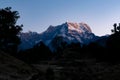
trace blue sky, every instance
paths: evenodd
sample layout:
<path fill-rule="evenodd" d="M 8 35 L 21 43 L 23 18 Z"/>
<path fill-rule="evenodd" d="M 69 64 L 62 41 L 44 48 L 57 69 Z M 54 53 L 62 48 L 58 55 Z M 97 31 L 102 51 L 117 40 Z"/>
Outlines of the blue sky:
<path fill-rule="evenodd" d="M 74 22 L 78 22 L 76 23 L 83 22 L 84 22 L 88 24 L 91 28 L 94 34 L 102 36 L 100 35 L 110 34 L 111 32 L 112 26 L 115 22 L 118 23 L 120 22 L 120 0 L 0 0 L 0 8 L 4 8 L 8 6 L 12 7 L 12 10 L 17 10 L 19 13 L 21 17 L 18 21 L 18 24 L 22 24 L 24 25 L 23 30 L 23 32 L 32 31 L 36 31 L 40 33 L 46 30 L 49 26 L 50 25 L 59 25 L 67 21 Z"/>

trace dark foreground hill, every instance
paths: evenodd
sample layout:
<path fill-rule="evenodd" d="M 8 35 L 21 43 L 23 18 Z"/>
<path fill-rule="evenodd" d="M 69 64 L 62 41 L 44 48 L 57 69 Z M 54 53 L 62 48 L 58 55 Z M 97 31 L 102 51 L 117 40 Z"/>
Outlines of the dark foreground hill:
<path fill-rule="evenodd" d="M 31 77 L 32 76 L 38 73 L 37 72 L 34 68 L 33 70 L 33 67 L 29 66 L 31 65 L 26 64 L 23 62 L 19 60 L 14 57 L 9 55 L 10 54 L 3 53 L 5 52 L 0 51 L 0 80 L 29 80 Z"/>

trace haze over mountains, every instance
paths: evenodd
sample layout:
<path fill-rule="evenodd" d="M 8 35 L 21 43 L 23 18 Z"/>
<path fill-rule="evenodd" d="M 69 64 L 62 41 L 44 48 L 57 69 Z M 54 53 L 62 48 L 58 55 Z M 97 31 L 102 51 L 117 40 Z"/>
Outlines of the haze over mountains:
<path fill-rule="evenodd" d="M 52 50 L 54 50 L 57 46 L 61 46 L 59 45 L 64 42 L 68 44 L 72 43 L 76 43 L 87 44 L 98 39 L 98 35 L 97 37 L 94 33 L 93 34 L 91 28 L 87 25 L 89 24 L 83 23 L 78 23 L 66 22 L 60 25 L 54 26 L 49 26 L 47 30 L 42 33 L 38 34 L 40 33 L 35 32 L 21 33 L 20 35 L 22 43 L 20 44 L 19 48 L 23 50 L 26 49 L 32 48 L 35 45 L 41 41 L 46 45 Z"/>

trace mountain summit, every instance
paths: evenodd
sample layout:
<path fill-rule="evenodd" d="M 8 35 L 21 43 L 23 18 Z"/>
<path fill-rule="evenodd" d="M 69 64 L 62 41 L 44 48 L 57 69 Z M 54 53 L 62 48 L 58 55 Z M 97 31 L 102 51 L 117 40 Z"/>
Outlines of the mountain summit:
<path fill-rule="evenodd" d="M 63 37 L 65 41 L 65 38 L 67 42 L 78 42 L 83 43 L 87 41 L 85 40 L 93 39 L 94 35 L 91 30 L 89 26 L 85 23 L 77 23 L 67 22 L 61 25 L 55 26 L 50 26 L 46 31 L 41 34 L 42 35 L 41 40 L 45 42 L 43 43 L 49 44 L 53 38 L 58 37 Z"/>
<path fill-rule="evenodd" d="M 49 26 L 49 29 L 48 27 L 47 32 L 51 32 L 51 31 L 55 30 L 55 27 L 58 28 L 59 26 L 59 30 L 62 30 L 62 32 L 65 32 L 65 30 L 69 31 L 67 32 L 74 31 L 81 33 L 88 32 L 88 33 L 92 33 L 92 32 L 89 26 L 85 23 L 77 23 L 67 22 L 61 25 L 56 26 L 52 26 L 53 25 Z"/>
<path fill-rule="evenodd" d="M 39 34 L 34 34 L 34 36 L 30 35 L 32 36 L 29 35 L 30 39 L 30 40 L 29 40 L 28 39 L 29 39 L 28 36 L 26 41 L 26 38 L 25 37 L 20 39 L 22 39 L 22 42 L 27 41 L 27 42 L 24 43 L 29 43 L 28 41 L 29 41 L 30 41 L 33 42 L 31 43 L 35 45 L 36 44 L 40 42 L 41 41 L 46 45 L 52 50 L 56 49 L 59 45 L 60 46 L 62 45 L 60 44 L 64 42 L 69 44 L 72 43 L 77 43 L 86 44 L 90 43 L 90 42 L 95 40 L 96 38 L 96 37 L 92 32 L 92 31 L 89 26 L 85 23 L 78 23 L 66 22 L 62 24 L 57 26 L 52 26 L 52 25 L 48 27 L 48 29 L 42 33 L 38 35 Z M 35 35 L 38 37 L 34 39 Z M 26 44 L 25 45 L 21 44 L 22 45 L 25 47 Z M 31 40 L 33 40 L 35 41 L 32 41 L 31 41 Z M 32 37 L 33 39 L 31 39 Z"/>
<path fill-rule="evenodd" d="M 41 34 L 42 35 L 41 40 L 42 41 L 51 48 L 56 48 L 63 42 L 65 42 L 69 44 L 72 43 L 76 43 L 87 44 L 92 41 L 95 40 L 96 37 L 92 32 L 89 26 L 85 23 L 77 23 L 67 22 L 60 25 L 56 26 L 50 26 L 46 31 Z"/>
<path fill-rule="evenodd" d="M 86 32 L 86 31 L 90 33 L 92 33 L 92 32 L 89 26 L 85 23 L 78 23 L 66 22 L 67 26 L 68 24 L 68 29 L 70 30 L 74 30 L 80 32 L 78 33 Z"/>

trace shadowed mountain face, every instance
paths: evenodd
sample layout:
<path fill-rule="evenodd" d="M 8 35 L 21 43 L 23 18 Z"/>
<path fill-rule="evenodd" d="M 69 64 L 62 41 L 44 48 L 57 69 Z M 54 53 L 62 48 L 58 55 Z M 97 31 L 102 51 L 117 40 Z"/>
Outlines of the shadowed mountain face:
<path fill-rule="evenodd" d="M 28 31 L 30 32 L 22 33 L 21 32 L 20 37 L 22 42 L 19 46 L 19 49 L 22 50 L 28 49 L 33 47 L 36 43 L 39 43 L 36 41 L 39 41 L 41 37 L 39 36 L 41 35 L 36 32 L 34 32 Z"/>
<path fill-rule="evenodd" d="M 31 76 L 37 73 L 37 71 L 28 65 L 21 61 L 12 56 L 10 56 L 10 55 L 5 53 L 1 51 L 0 52 L 0 80 L 28 80 L 32 77 Z"/>
<path fill-rule="evenodd" d="M 33 31 L 33 33 L 22 33 L 21 36 L 22 44 L 20 46 L 21 49 L 26 49 L 32 47 L 36 44 L 40 42 L 41 41 L 45 43 L 43 44 L 46 44 L 51 50 L 55 50 L 55 47 L 57 46 L 52 46 L 56 44 L 56 40 L 59 42 L 57 43 L 61 43 L 56 45 L 60 46 L 59 45 L 62 43 L 60 42 L 66 42 L 67 44 L 74 43 L 88 44 L 89 43 L 92 41 L 95 41 L 98 37 L 93 34 L 92 31 L 89 26 L 85 23 L 77 23 L 67 22 L 61 25 L 55 26 L 49 26 L 49 28 L 45 31 L 43 33 L 39 34 L 36 33 L 36 35 Z"/>

